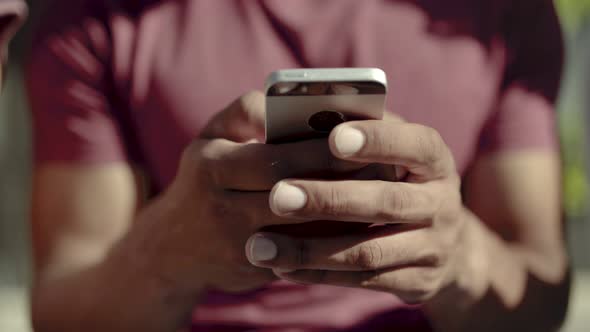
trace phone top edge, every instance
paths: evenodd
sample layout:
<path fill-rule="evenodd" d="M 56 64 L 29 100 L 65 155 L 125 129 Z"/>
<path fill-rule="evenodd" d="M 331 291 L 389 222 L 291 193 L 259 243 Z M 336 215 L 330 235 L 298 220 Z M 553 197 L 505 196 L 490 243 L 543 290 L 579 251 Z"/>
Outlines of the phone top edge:
<path fill-rule="evenodd" d="M 301 68 L 299 69 L 285 69 L 272 72 L 267 78 L 265 86 L 265 93 L 275 84 L 279 82 L 322 82 L 367 81 L 380 83 L 387 89 L 387 78 L 385 72 L 378 68 Z"/>

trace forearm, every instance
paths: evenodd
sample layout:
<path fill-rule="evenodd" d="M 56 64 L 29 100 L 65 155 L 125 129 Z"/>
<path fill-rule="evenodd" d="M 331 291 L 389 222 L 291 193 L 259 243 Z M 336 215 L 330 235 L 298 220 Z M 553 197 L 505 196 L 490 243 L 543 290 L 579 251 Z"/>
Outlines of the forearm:
<path fill-rule="evenodd" d="M 56 278 L 40 278 L 34 285 L 32 296 L 32 315 L 35 331 L 41 332 L 98 331 L 141 331 L 152 332 L 176 331 L 190 322 L 190 313 L 197 299 L 197 295 L 182 293 L 174 289 L 163 280 L 143 271 L 127 259 L 123 253 L 115 251 L 101 263 L 75 273 Z"/>
<path fill-rule="evenodd" d="M 437 331 L 557 331 L 565 318 L 569 293 L 569 272 L 565 249 L 558 243 L 548 243 L 548 249 L 533 248 L 517 243 L 506 242 L 489 229 L 476 217 L 467 212 L 468 234 L 466 241 L 474 242 L 469 247 L 473 249 L 470 253 L 458 282 L 452 284 L 430 303 L 425 307 Z"/>

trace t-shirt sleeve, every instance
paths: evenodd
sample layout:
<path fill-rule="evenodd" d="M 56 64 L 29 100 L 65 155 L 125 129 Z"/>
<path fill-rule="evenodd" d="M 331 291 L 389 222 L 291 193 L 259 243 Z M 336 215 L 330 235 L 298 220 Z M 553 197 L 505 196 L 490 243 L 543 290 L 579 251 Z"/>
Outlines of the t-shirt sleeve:
<path fill-rule="evenodd" d="M 555 107 L 555 103 L 559 88 L 563 64 L 563 41 L 558 18 L 552 0 L 539 0 L 537 1 L 512 1 L 504 22 L 503 34 L 507 49 L 507 66 L 496 110 L 488 122 L 481 138 L 480 146 L 483 151 L 490 152 L 506 150 L 539 149 L 558 149 Z"/>
<path fill-rule="evenodd" d="M 26 81 L 32 115 L 34 159 L 37 164 L 49 162 L 92 163 L 127 161 L 127 155 L 124 141 L 119 129 L 119 125 L 113 104 L 109 54 L 110 42 L 105 26 L 97 18 L 72 15 L 72 19 L 67 19 L 64 23 L 41 25 L 41 30 L 34 42 L 27 66 L 27 76 Z"/>

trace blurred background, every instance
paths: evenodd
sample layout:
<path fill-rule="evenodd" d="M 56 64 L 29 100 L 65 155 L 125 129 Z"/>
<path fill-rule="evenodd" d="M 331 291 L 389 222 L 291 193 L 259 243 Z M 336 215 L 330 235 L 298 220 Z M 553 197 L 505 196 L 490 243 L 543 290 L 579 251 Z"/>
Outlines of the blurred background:
<path fill-rule="evenodd" d="M 567 217 L 570 251 L 575 271 L 575 277 L 569 316 L 564 332 L 588 332 L 590 328 L 590 195 L 589 186 L 590 162 L 586 159 L 590 154 L 590 86 L 590 0 L 556 0 L 567 43 L 567 63 L 558 112 L 564 163 L 563 171 L 564 179 L 565 211 Z M 0 99 L 0 294 L 0 332 L 29 332 L 30 328 L 27 318 L 28 307 L 27 288 L 30 278 L 28 211 L 30 195 L 30 132 L 27 105 L 22 88 L 21 67 L 31 31 L 39 14 L 51 1 L 27 1 L 31 8 L 30 18 L 26 26 L 21 30 L 12 44 L 6 83 Z"/>

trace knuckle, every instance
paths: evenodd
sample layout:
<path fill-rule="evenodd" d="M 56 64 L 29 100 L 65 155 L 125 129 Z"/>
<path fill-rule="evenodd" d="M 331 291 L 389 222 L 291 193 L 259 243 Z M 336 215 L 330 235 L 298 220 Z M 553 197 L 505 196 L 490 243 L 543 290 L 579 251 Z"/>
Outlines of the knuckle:
<path fill-rule="evenodd" d="M 182 162 L 187 163 L 194 163 L 199 160 L 201 159 L 203 146 L 204 145 L 203 141 L 199 140 L 194 140 L 185 147 L 182 153 Z"/>
<path fill-rule="evenodd" d="M 307 193 L 315 197 L 310 197 L 310 202 L 314 202 L 317 209 L 320 214 L 330 216 L 337 217 L 343 214 L 346 209 L 346 201 L 344 197 L 342 192 L 337 188 L 333 186 L 327 185 L 324 190 L 320 191 L 321 188 L 315 187 Z"/>
<path fill-rule="evenodd" d="M 330 187 L 329 194 L 330 200 L 324 200 L 327 212 L 331 215 L 336 216 L 340 215 L 344 209 L 344 200 L 341 193 L 338 189 L 334 187 Z"/>
<path fill-rule="evenodd" d="M 422 191 L 420 197 L 420 203 L 422 207 L 426 208 L 430 215 L 434 214 L 440 207 L 441 198 L 439 197 L 443 195 L 438 195 L 433 193 L 429 191 Z"/>
<path fill-rule="evenodd" d="M 210 141 L 202 146 L 198 156 L 199 160 L 200 168 L 213 183 L 218 185 L 222 183 L 221 175 L 224 173 L 224 163 L 220 163 L 223 159 L 224 149 L 226 141 L 222 139 L 216 139 Z"/>
<path fill-rule="evenodd" d="M 439 288 L 440 283 L 436 272 L 432 268 L 427 270 L 422 270 L 406 280 L 402 293 L 402 299 L 409 304 L 420 304 L 425 302 L 432 298 L 435 295 Z"/>
<path fill-rule="evenodd" d="M 425 271 L 422 281 L 423 284 L 422 289 L 425 295 L 425 298 L 428 299 L 432 297 L 436 293 L 440 290 L 442 284 L 442 280 L 440 276 L 440 270 L 437 268 L 430 268 L 426 273 Z"/>
<path fill-rule="evenodd" d="M 373 241 L 375 242 L 366 243 L 359 246 L 354 250 L 351 253 L 348 258 L 348 263 L 360 268 L 364 270 L 375 270 L 380 268 L 382 264 L 383 260 L 383 249 L 379 242 Z"/>
<path fill-rule="evenodd" d="M 436 215 L 436 222 L 443 226 L 457 226 L 461 225 L 465 223 L 465 219 L 460 217 L 460 213 L 462 212 L 462 205 L 461 198 L 455 198 L 455 196 L 461 195 L 453 193 L 446 196 L 438 201 L 438 205 L 435 211 Z"/>
<path fill-rule="evenodd" d="M 237 102 L 240 110 L 247 119 L 251 114 L 261 110 L 264 105 L 264 95 L 261 91 L 253 90 L 255 91 L 250 91 L 246 93 L 239 98 Z"/>
<path fill-rule="evenodd" d="M 395 221 L 404 220 L 408 211 L 412 205 L 413 198 L 408 191 L 404 190 L 393 190 L 389 189 L 383 190 L 382 198 L 382 202 L 381 213 L 380 217 L 386 221 Z"/>
<path fill-rule="evenodd" d="M 441 208 L 441 200 L 440 195 L 434 193 L 427 189 L 428 190 L 416 190 L 412 192 L 412 202 L 414 210 L 420 213 L 423 217 L 425 222 L 427 219 L 428 221 L 432 220 Z"/>
<path fill-rule="evenodd" d="M 202 153 L 205 142 L 200 140 L 195 140 L 186 146 L 182 152 L 179 164 L 179 167 L 177 177 L 180 181 L 191 181 L 201 173 L 204 169 L 203 164 L 203 157 Z"/>
<path fill-rule="evenodd" d="M 389 131 L 383 130 L 380 128 L 366 128 L 365 133 L 367 137 L 367 140 L 372 146 L 371 150 L 375 152 L 372 153 L 381 154 L 389 154 L 396 150 L 395 149 L 392 143 L 393 142 L 392 135 Z"/>
<path fill-rule="evenodd" d="M 199 154 L 200 159 L 210 161 L 222 160 L 225 153 L 230 142 L 224 139 L 214 139 L 202 144 L 201 143 L 201 148 Z"/>
<path fill-rule="evenodd" d="M 260 91 L 256 90 L 252 90 L 252 91 L 247 92 L 240 97 L 239 100 L 240 106 L 244 109 L 246 109 L 258 106 L 260 103 L 260 101 L 264 99 L 264 94 Z"/>
<path fill-rule="evenodd" d="M 442 138 L 437 130 L 429 127 L 424 126 L 420 126 L 420 133 L 417 137 L 417 147 L 419 154 L 419 162 L 426 164 L 435 164 L 440 160 L 442 152 L 444 151 L 444 146 Z"/>

